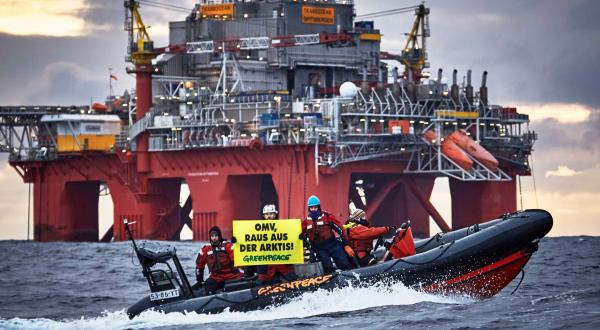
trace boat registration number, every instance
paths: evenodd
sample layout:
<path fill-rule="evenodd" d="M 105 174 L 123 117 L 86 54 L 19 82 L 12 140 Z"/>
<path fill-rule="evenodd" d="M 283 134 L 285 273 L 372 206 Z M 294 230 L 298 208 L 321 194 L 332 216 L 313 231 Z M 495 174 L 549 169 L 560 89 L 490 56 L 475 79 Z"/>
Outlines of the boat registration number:
<path fill-rule="evenodd" d="M 168 290 L 157 292 L 152 292 L 150 295 L 150 300 L 153 301 L 167 299 L 177 297 L 179 297 L 180 293 L 178 289 L 170 289 L 172 290 Z"/>

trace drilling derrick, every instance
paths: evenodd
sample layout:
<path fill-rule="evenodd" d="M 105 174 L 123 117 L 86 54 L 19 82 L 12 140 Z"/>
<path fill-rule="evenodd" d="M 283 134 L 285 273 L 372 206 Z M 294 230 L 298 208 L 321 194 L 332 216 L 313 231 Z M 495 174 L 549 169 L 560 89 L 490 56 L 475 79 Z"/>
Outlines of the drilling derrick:
<path fill-rule="evenodd" d="M 139 1 L 125 1 L 125 29 L 129 35 L 127 60 L 135 66 L 127 71 L 136 73 L 136 91 L 116 100 L 129 113 L 96 113 L 88 107 L 0 107 L 0 152 L 9 152 L 9 162 L 27 182 L 33 183 L 35 240 L 95 240 L 98 236 L 98 191 L 109 193 L 113 202 L 113 228 L 103 235 L 102 241 L 126 239 L 120 225 L 125 217 L 133 222 L 134 236 L 152 239 L 178 239 L 183 226 L 191 227 L 194 240 L 206 240 L 208 228 L 218 224 L 226 237 L 230 237 L 232 219 L 257 219 L 263 204 L 276 204 L 281 218 L 305 218 L 307 199 L 312 193 L 320 197 L 324 209 L 345 220 L 351 207 L 363 208 L 374 225 L 398 225 L 410 218 L 416 236 L 429 236 L 430 217 L 441 230 L 459 229 L 517 209 L 515 177 L 530 174 L 528 159 L 537 136 L 528 129 L 529 118 L 513 108 L 490 104 L 484 71 L 479 92 L 475 94 L 469 69 L 465 84 L 459 85 L 454 69 L 451 84 L 442 83 L 442 68 L 436 78 L 428 78 L 426 39 L 429 35 L 429 9 L 423 5 L 401 8 L 397 13 L 414 12 L 415 19 L 401 55 L 381 51 L 381 34 L 372 20 L 356 20 L 353 1 L 200 1 L 183 21 L 170 22 L 169 46 L 155 49 L 139 13 Z M 436 179 L 449 178 L 453 219 L 444 219 L 429 199 Z M 178 200 L 183 183 L 191 193 L 181 205 Z M 403 74 L 383 60 L 396 61 L 404 66 Z"/>

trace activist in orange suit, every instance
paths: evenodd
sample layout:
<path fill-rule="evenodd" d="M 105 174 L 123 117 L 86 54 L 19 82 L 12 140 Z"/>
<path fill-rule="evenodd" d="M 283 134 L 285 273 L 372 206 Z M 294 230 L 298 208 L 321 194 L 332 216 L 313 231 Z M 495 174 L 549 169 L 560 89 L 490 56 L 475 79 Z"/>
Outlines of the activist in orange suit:
<path fill-rule="evenodd" d="M 290 281 L 295 280 L 298 278 L 294 270 L 293 265 L 288 265 L 283 264 L 279 265 L 265 265 L 257 266 L 258 279 L 256 284 L 260 285 L 276 283 L 282 280 Z M 263 207 L 262 215 L 263 213 L 263 219 L 268 220 L 273 220 L 278 219 L 278 212 L 274 204 L 268 204 Z"/>
<path fill-rule="evenodd" d="M 396 226 L 384 227 L 372 227 L 367 219 L 364 211 L 360 209 L 356 209 L 346 223 L 345 228 L 350 245 L 355 252 L 361 267 L 367 266 L 376 263 L 376 257 L 372 254 L 373 244 L 373 240 L 384 235 L 390 231 L 395 230 Z"/>
<path fill-rule="evenodd" d="M 203 282 L 205 265 L 208 265 L 210 275 L 204 283 L 205 291 L 207 295 L 216 293 L 217 289 L 223 289 L 225 281 L 242 278 L 243 274 L 234 265 L 233 249 L 232 244 L 223 239 L 220 228 L 215 226 L 209 230 L 210 244 L 203 247 L 200 251 L 196 260 L 196 278 L 197 282 L 194 286 L 194 288 L 201 286 Z"/>

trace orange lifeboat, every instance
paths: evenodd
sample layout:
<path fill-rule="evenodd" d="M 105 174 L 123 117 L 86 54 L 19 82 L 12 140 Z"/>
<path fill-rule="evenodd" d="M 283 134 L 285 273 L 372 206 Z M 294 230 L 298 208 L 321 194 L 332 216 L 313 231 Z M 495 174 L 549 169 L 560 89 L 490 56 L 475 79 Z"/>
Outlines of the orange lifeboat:
<path fill-rule="evenodd" d="M 472 170 L 473 162 L 464 151 L 451 140 L 445 139 L 441 143 L 442 153 L 448 157 L 457 164 L 457 165 L 466 170 Z M 432 143 L 437 139 L 437 135 L 434 130 L 430 130 L 426 132 L 425 131 L 424 136 L 428 142 Z"/>
<path fill-rule="evenodd" d="M 108 106 L 104 105 L 106 104 L 98 103 L 93 103 L 91 107 L 92 109 L 96 111 L 103 112 L 108 110 Z"/>
<path fill-rule="evenodd" d="M 448 136 L 448 140 L 450 140 L 460 147 L 470 155 L 481 163 L 487 168 L 493 171 L 495 171 L 498 167 L 499 162 L 495 157 L 484 148 L 469 137 L 463 129 L 454 132 Z"/>

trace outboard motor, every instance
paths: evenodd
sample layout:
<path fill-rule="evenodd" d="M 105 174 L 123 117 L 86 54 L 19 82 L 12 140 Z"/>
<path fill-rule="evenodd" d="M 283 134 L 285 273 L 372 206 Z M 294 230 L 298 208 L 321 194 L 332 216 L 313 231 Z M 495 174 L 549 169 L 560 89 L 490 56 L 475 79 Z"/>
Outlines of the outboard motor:
<path fill-rule="evenodd" d="M 153 306 L 158 306 L 164 303 L 179 300 L 193 298 L 194 294 L 186 275 L 176 254 L 176 249 L 172 247 L 153 242 L 144 242 L 138 247 L 129 228 L 129 223 L 125 218 L 124 223 L 126 232 L 133 244 L 134 250 L 142 267 L 142 273 L 146 279 L 150 288 L 150 294 L 148 299 L 141 301 L 127 310 L 128 314 L 131 318 L 139 313 L 138 309 L 141 311 Z M 174 266 L 176 271 L 172 270 L 171 262 Z"/>

